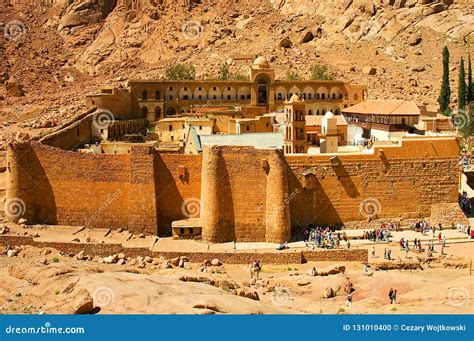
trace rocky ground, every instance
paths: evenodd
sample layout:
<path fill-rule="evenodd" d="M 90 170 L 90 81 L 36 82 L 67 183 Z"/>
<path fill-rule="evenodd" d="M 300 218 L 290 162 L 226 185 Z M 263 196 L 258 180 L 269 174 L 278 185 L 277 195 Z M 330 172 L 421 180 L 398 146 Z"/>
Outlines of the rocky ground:
<path fill-rule="evenodd" d="M 459 59 L 472 51 L 474 16 L 472 2 L 421 1 L 347 0 L 321 1 L 251 0 L 221 1 L 207 0 L 153 1 L 107 0 L 101 1 L 69 0 L 54 0 L 52 6 L 38 0 L 3 1 L 0 5 L 0 24 L 4 33 L 0 38 L 0 81 L 3 85 L 0 91 L 0 153 L 9 140 L 25 138 L 17 135 L 19 131 L 34 136 L 45 133 L 81 112 L 85 105 L 84 95 L 96 89 L 99 84 L 124 84 L 129 78 L 160 78 L 169 64 L 188 63 L 195 65 L 199 78 L 216 78 L 221 64 L 228 63 L 232 73 L 244 73 L 249 62 L 239 62 L 238 56 L 265 55 L 276 69 L 278 78 L 285 78 L 289 71 L 303 77 L 309 77 L 309 67 L 316 64 L 328 65 L 333 77 L 346 81 L 368 84 L 370 98 L 400 98 L 413 99 L 419 104 L 435 105 L 440 86 L 441 50 L 446 43 L 450 48 L 452 57 L 451 80 L 455 102 Z"/>
<path fill-rule="evenodd" d="M 451 246 L 466 257 L 451 255 L 429 260 L 425 257 L 420 258 L 421 262 L 412 261 L 399 264 L 377 258 L 371 260 L 371 269 L 367 276 L 363 270 L 363 264 L 355 263 L 336 264 L 320 263 L 277 265 L 265 264 L 259 281 L 250 280 L 248 266 L 242 265 L 221 264 L 217 259 L 201 264 L 190 264 L 184 260 L 171 261 L 156 259 L 137 260 L 126 265 L 98 263 L 78 256 L 70 257 L 51 249 L 39 249 L 31 247 L 11 248 L 0 255 L 0 312 L 5 313 L 76 313 L 137 313 L 141 314 L 158 313 L 224 314 L 311 313 L 333 314 L 382 313 L 394 314 L 401 313 L 473 313 L 472 298 L 474 291 L 468 263 L 472 260 L 472 248 L 465 243 Z M 345 304 L 346 295 L 344 291 L 349 282 L 353 285 L 354 304 L 348 308 Z M 397 305 L 388 303 L 388 291 L 392 287 L 398 290 Z M 328 286 L 338 292 L 335 298 L 323 298 Z M 310 269 L 317 266 L 318 276 L 310 276 Z M 143 267 L 139 265 L 141 261 L 145 263 Z M 392 245 L 394 252 L 398 249 Z"/>

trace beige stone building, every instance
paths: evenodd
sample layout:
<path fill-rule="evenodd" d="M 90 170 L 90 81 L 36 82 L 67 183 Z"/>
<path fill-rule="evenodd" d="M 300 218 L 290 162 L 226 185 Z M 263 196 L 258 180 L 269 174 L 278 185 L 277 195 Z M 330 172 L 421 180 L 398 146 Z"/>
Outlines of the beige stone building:
<path fill-rule="evenodd" d="M 279 80 L 275 78 L 275 71 L 263 57 L 258 57 L 251 66 L 249 72 L 249 80 L 193 80 L 183 81 L 161 80 L 133 80 L 129 82 L 130 89 L 102 88 L 99 93 L 88 96 L 88 105 L 110 109 L 117 117 L 131 119 L 147 119 L 148 123 L 153 123 L 163 118 L 183 114 L 192 113 L 196 107 L 217 105 L 229 107 L 240 107 L 244 117 L 251 118 L 270 112 L 283 110 L 285 101 L 291 98 L 294 93 L 305 101 L 305 114 L 312 115 L 322 115 L 329 110 L 337 115 L 344 109 L 367 99 L 367 87 L 363 85 L 354 85 L 340 81 L 326 80 Z"/>

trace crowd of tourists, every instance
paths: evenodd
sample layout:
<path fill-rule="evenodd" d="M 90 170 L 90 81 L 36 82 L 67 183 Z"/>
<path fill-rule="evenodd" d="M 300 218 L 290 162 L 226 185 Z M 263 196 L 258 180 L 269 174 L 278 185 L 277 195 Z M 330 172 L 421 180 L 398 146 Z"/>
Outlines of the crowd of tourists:
<path fill-rule="evenodd" d="M 344 241 L 344 243 L 349 249 L 350 243 L 345 232 L 336 231 L 336 227 L 330 226 L 325 227 L 317 226 L 311 224 L 304 230 L 303 235 L 306 247 L 306 248 L 310 249 L 314 249 L 316 247 L 332 249 L 341 247 L 341 242 Z"/>

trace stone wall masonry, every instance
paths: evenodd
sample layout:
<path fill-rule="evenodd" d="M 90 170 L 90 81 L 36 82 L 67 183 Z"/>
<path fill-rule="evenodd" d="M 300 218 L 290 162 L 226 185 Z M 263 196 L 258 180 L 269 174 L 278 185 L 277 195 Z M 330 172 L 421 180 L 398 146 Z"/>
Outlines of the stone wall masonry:
<path fill-rule="evenodd" d="M 459 146 L 455 137 L 404 138 L 401 144 L 378 147 L 361 154 L 338 154 L 338 163 L 331 162 L 332 155 L 283 155 L 280 150 L 229 146 L 206 146 L 202 155 L 190 155 L 159 153 L 150 146 L 133 146 L 130 154 L 116 155 L 97 155 L 65 151 L 36 142 L 11 145 L 7 151 L 7 199 L 20 198 L 26 203 L 26 210 L 23 215 L 30 223 L 72 225 L 109 228 L 127 228 L 134 233 L 169 235 L 172 221 L 195 217 L 201 218 L 203 240 L 211 242 L 286 242 L 310 223 L 325 225 L 369 220 L 362 208 L 368 206 L 376 213 L 370 219 L 416 219 L 430 217 L 436 204 L 457 204 L 461 169 L 458 164 Z"/>
<path fill-rule="evenodd" d="M 361 155 L 338 155 L 341 165 L 333 166 L 328 155 L 286 156 L 291 169 L 290 176 L 290 193 L 298 189 L 301 194 L 291 201 L 291 212 L 293 229 L 298 226 L 303 227 L 310 223 L 321 224 L 342 224 L 353 221 L 367 221 L 368 217 L 363 212 L 362 208 L 370 206 L 375 209 L 376 216 L 371 218 L 391 218 L 396 217 L 403 219 L 430 217 L 433 205 L 441 203 L 458 203 L 459 171 L 458 161 L 459 149 L 456 139 L 452 138 L 427 140 L 404 140 L 402 146 L 376 147 L 373 154 Z M 313 188 L 305 188 L 303 172 L 309 169 L 315 174 Z"/>
<path fill-rule="evenodd" d="M 115 254 L 122 253 L 127 257 L 147 256 L 157 258 L 161 257 L 168 260 L 176 257 L 185 256 L 193 263 L 198 263 L 215 258 L 219 259 L 223 264 L 250 264 L 255 260 L 260 260 L 265 264 L 300 264 L 308 262 L 328 261 L 341 262 L 368 262 L 368 249 L 335 250 L 278 252 L 252 252 L 248 251 L 228 252 L 197 252 L 175 251 L 152 251 L 147 248 L 131 248 L 125 247 L 121 244 L 95 244 L 75 243 L 36 241 L 30 236 L 14 236 L 4 235 L 0 237 L 0 245 L 7 247 L 12 246 L 28 245 L 39 248 L 53 248 L 66 254 L 76 254 L 82 251 L 88 256 L 94 256 L 105 257 Z"/>

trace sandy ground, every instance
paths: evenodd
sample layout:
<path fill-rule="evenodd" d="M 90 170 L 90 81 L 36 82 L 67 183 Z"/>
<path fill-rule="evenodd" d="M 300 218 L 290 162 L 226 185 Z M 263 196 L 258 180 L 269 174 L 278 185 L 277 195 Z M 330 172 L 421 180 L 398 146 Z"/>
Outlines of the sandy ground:
<path fill-rule="evenodd" d="M 89 260 L 79 260 L 62 254 L 55 250 L 46 251 L 32 247 L 23 247 L 17 257 L 0 256 L 0 313 L 74 313 L 84 301 L 89 301 L 94 313 L 136 313 L 140 314 L 159 313 L 211 314 L 220 313 L 249 314 L 297 314 L 302 313 L 321 314 L 413 314 L 417 313 L 444 314 L 473 313 L 474 282 L 472 277 L 473 243 L 466 240 L 458 231 L 445 231 L 448 242 L 444 255 L 440 255 L 440 246 L 436 246 L 433 259 L 426 261 L 426 252 L 418 253 L 410 252 L 407 259 L 398 246 L 398 234 L 394 242 L 381 244 L 361 241 L 359 247 L 371 249 L 375 246 L 376 258 L 370 257 L 369 273 L 364 272 L 364 264 L 353 262 L 312 262 L 305 264 L 274 265 L 264 264 L 261 279 L 255 283 L 251 283 L 248 265 L 224 264 L 220 266 L 209 266 L 204 273 L 200 264 L 187 264 L 186 268 L 176 267 L 164 269 L 165 260 L 153 259 L 141 269 L 128 260 L 126 265 L 104 264 Z M 326 276 L 310 276 L 310 269 L 315 266 L 320 273 L 340 266 L 345 266 L 345 272 Z M 352 305 L 347 307 L 344 289 L 349 280 L 354 288 Z M 327 299 L 322 296 L 328 286 L 334 289 L 341 287 L 336 297 Z M 44 240 L 53 237 L 58 231 L 50 229 L 37 229 Z M 397 303 L 391 305 L 387 295 L 390 288 L 398 289 Z M 421 260 L 421 267 L 416 270 L 401 270 L 406 262 L 417 262 Z M 393 260 L 383 260 L 384 248 L 391 248 Z M 394 270 L 376 270 L 382 263 L 392 263 Z M 134 245 L 148 244 L 153 240 L 138 238 L 132 241 Z M 399 232 L 410 239 L 416 233 L 409 231 Z M 178 247 L 207 244 L 187 242 Z M 127 237 L 125 232 L 110 238 L 121 239 Z M 249 293 L 258 295 L 258 301 L 247 297 Z M 105 231 L 92 231 L 99 238 Z M 23 230 L 30 234 L 33 230 L 29 228 Z M 91 234 L 89 230 L 81 234 Z"/>

